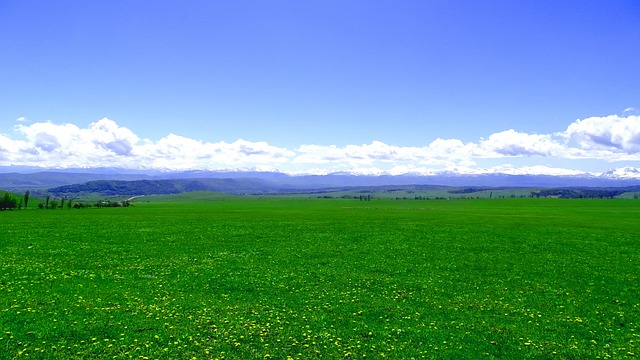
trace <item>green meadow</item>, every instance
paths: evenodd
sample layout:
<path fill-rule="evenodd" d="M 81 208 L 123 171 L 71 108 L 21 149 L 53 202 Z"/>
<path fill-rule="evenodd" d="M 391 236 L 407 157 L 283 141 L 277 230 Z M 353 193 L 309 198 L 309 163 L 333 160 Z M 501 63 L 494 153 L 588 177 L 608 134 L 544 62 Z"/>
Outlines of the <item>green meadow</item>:
<path fill-rule="evenodd" d="M 640 200 L 494 199 L 465 200 L 321 199 L 274 197 L 238 197 L 201 193 L 176 196 L 137 198 L 131 207 L 45 210 L 31 209 L 0 212 L 0 358 L 77 359 L 198 359 L 421 358 L 582 359 L 638 357 L 640 349 Z"/>

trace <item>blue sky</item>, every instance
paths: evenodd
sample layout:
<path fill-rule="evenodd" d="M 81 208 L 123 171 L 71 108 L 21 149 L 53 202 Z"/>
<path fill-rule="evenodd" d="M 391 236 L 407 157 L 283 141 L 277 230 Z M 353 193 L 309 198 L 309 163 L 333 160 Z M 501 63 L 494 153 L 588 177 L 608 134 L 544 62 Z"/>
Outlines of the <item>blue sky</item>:
<path fill-rule="evenodd" d="M 173 169 L 259 167 L 293 172 L 359 169 L 427 172 L 432 169 L 524 168 L 543 167 L 593 171 L 640 164 L 640 4 L 636 1 L 259 1 L 164 1 L 54 2 L 6 0 L 0 4 L 0 164 L 57 167 L 117 166 Z"/>

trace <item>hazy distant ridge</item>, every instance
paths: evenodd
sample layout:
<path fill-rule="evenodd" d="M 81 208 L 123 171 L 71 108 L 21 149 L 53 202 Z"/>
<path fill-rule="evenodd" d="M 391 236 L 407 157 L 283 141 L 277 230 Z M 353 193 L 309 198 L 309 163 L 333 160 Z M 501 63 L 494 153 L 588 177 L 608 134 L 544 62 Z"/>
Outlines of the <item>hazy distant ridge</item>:
<path fill-rule="evenodd" d="M 231 193 L 257 193 L 278 191 L 265 181 L 258 179 L 173 179 L 171 180 L 136 180 L 132 181 L 112 180 L 103 180 L 93 181 L 82 184 L 67 185 L 48 189 L 49 192 L 59 195 L 85 193 L 98 193 L 106 196 L 117 195 L 142 195 L 165 194 L 175 194 L 194 191 L 211 191 Z"/>
<path fill-rule="evenodd" d="M 435 173 L 430 175 L 417 174 L 385 175 L 361 175 L 344 172 L 321 175 L 290 175 L 278 172 L 246 171 L 197 171 L 161 173 L 157 172 L 111 171 L 107 169 L 95 170 L 91 173 L 68 171 L 55 171 L 24 173 L 0 173 L 0 189 L 19 191 L 27 189 L 46 189 L 55 194 L 87 192 L 127 195 L 168 194 L 199 190 L 238 193 L 265 193 L 307 191 L 319 189 L 363 186 L 412 185 L 512 187 L 535 187 L 548 188 L 571 187 L 624 187 L 640 185 L 640 171 L 635 168 L 627 167 L 613 170 L 597 175 L 587 173 L 575 175 L 518 174 L 494 173 L 463 174 L 452 172 Z"/>

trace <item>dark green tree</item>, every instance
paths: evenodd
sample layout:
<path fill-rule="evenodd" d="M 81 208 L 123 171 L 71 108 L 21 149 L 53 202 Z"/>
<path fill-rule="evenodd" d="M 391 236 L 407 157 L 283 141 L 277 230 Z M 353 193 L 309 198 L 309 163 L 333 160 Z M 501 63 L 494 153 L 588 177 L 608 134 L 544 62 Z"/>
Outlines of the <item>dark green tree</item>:
<path fill-rule="evenodd" d="M 28 203 L 30 195 L 30 190 L 27 190 L 24 195 L 24 207 L 26 208 L 28 207 Z"/>
<path fill-rule="evenodd" d="M 17 201 L 7 192 L 5 192 L 3 197 L 0 201 L 0 210 L 10 209 L 14 209 L 17 205 Z"/>
<path fill-rule="evenodd" d="M 50 196 L 51 195 L 47 195 L 45 199 L 45 208 L 49 209 L 47 208 L 49 208 Z"/>

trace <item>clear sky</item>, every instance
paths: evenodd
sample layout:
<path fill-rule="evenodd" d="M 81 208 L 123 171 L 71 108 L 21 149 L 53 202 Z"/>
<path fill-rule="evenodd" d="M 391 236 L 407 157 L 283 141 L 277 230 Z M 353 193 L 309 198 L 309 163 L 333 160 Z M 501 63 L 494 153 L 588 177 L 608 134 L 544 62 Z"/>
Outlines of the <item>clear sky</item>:
<path fill-rule="evenodd" d="M 231 0 L 185 1 L 62 1 L 0 0 L 0 166 L 87 167 L 109 166 L 176 169 L 274 168 L 289 172 L 343 170 L 428 171 L 432 169 L 495 169 L 545 167 L 598 172 L 617 167 L 640 166 L 640 4 L 637 0 L 582 1 L 512 0 L 461 1 L 449 0 L 390 1 L 255 1 Z"/>

